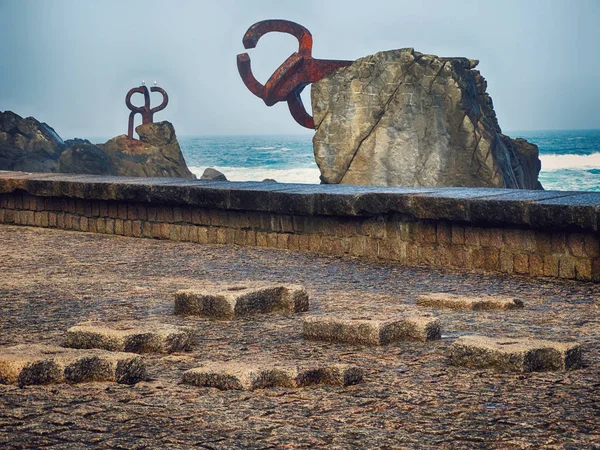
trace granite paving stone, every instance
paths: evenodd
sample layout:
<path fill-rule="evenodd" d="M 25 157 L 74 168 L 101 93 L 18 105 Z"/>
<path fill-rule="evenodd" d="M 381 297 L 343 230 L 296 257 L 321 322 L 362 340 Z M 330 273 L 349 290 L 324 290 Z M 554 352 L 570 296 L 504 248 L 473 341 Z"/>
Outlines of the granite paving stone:
<path fill-rule="evenodd" d="M 507 310 L 523 308 L 524 304 L 522 300 L 504 296 L 492 295 L 481 295 L 477 296 L 465 295 L 460 295 L 445 293 L 432 293 L 428 294 L 422 294 L 417 297 L 417 306 L 437 308 L 476 310 L 485 310 L 500 309 Z"/>
<path fill-rule="evenodd" d="M 192 327 L 180 327 L 168 324 L 158 323 L 143 323 L 131 321 L 123 321 L 108 323 L 92 321 L 81 323 L 67 330 L 65 340 L 65 347 L 87 349 L 95 348 L 113 351 L 139 353 L 170 353 L 190 350 L 194 342 L 194 332 Z"/>
<path fill-rule="evenodd" d="M 448 351 L 450 363 L 457 366 L 463 366 L 473 368 L 489 368 L 507 371 L 523 372 L 577 369 L 581 364 L 581 347 L 579 343 L 573 342 L 559 342 L 544 340 L 528 339 L 494 338 L 483 336 L 476 336 L 472 335 L 459 337 L 450 347 Z"/>
<path fill-rule="evenodd" d="M 185 384 L 204 387 L 212 387 L 224 390 L 249 390 L 262 389 L 270 387 L 279 387 L 292 388 L 323 384 L 332 385 L 348 386 L 363 382 L 363 371 L 358 367 L 345 364 L 314 364 L 301 366 L 277 361 L 266 362 L 262 361 L 229 361 L 227 362 L 206 362 L 201 367 L 188 370 L 182 375 L 182 382 Z"/>
<path fill-rule="evenodd" d="M 143 359 L 137 355 L 129 353 L 104 351 L 95 349 L 91 350 L 69 349 L 61 347 L 38 344 L 23 344 L 15 346 L 0 348 L 0 384 L 18 384 L 19 386 L 40 385 L 66 382 L 71 383 L 78 383 L 94 381 L 109 381 L 126 384 L 133 384 L 146 378 L 146 368 Z"/>
<path fill-rule="evenodd" d="M 255 314 L 276 312 L 286 314 L 292 314 L 308 310 L 309 304 L 309 297 L 303 286 L 293 285 L 271 284 L 250 281 L 231 285 L 200 289 L 186 289 L 177 291 L 175 295 L 175 305 L 174 310 L 176 315 L 194 315 L 218 319 L 232 319 Z"/>
<path fill-rule="evenodd" d="M 440 321 L 431 315 L 380 318 L 376 317 L 353 317 L 347 314 L 340 313 L 336 314 L 315 315 L 302 318 L 304 339 L 311 340 L 359 345 L 385 345 L 399 341 L 418 341 L 422 342 L 439 339 L 441 335 Z"/>

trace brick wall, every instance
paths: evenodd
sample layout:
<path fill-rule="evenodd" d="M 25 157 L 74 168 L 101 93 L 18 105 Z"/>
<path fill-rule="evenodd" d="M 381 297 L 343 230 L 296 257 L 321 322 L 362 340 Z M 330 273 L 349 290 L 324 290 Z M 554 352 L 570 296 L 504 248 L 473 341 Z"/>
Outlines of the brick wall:
<path fill-rule="evenodd" d="M 191 205 L 154 204 L 148 201 L 123 201 L 32 195 L 19 188 L 0 194 L 0 223 L 31 226 L 136 237 L 195 242 L 201 244 L 222 244 L 264 247 L 320 253 L 325 255 L 362 257 L 373 260 L 394 261 L 404 265 L 439 267 L 594 281 L 600 281 L 600 256 L 599 237 L 597 231 L 532 229 L 513 226 L 474 226 L 464 222 L 441 219 L 419 219 L 395 212 L 367 215 L 305 215 L 202 207 Z"/>

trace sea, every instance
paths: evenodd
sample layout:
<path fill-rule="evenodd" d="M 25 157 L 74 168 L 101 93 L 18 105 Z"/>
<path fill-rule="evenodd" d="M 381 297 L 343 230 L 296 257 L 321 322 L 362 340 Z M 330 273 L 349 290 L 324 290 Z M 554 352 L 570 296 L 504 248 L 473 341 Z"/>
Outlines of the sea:
<path fill-rule="evenodd" d="M 212 167 L 222 172 L 232 181 L 261 181 L 265 179 L 273 179 L 279 182 L 319 184 L 319 171 L 313 156 L 311 134 L 298 135 L 212 136 L 178 136 L 181 148 L 189 168 L 199 178 L 206 167 Z M 513 138 L 521 137 L 539 146 L 542 168 L 539 179 L 546 190 L 600 191 L 600 130 L 554 130 L 550 131 L 514 131 L 505 133 Z"/>

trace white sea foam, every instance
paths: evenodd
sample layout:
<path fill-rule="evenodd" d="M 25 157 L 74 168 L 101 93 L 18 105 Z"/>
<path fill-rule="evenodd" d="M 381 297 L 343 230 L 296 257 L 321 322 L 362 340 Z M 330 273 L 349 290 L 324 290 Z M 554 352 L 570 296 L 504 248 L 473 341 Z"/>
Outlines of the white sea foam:
<path fill-rule="evenodd" d="M 288 183 L 320 184 L 320 172 L 318 168 L 277 169 L 266 168 L 262 167 L 247 168 L 243 167 L 213 167 L 217 170 L 223 173 L 231 181 L 261 181 L 268 178 L 273 179 L 279 182 Z M 205 169 L 204 167 L 190 167 L 190 169 L 199 179 Z"/>
<path fill-rule="evenodd" d="M 542 171 L 551 170 L 556 170 L 574 168 L 600 168 L 600 153 L 593 153 L 589 155 L 575 155 L 571 154 L 561 155 L 539 155 L 542 163 Z"/>

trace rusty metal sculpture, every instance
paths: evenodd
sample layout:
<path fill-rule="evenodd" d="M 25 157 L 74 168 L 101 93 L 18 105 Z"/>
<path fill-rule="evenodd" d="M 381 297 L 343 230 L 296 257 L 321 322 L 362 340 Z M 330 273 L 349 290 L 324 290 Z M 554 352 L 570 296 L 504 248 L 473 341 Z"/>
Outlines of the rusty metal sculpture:
<path fill-rule="evenodd" d="M 290 34 L 297 38 L 299 42 L 299 50 L 286 59 L 271 76 L 265 85 L 257 81 L 252 72 L 249 54 L 245 53 L 237 55 L 237 66 L 243 81 L 251 92 L 262 99 L 268 107 L 280 101 L 287 101 L 289 109 L 296 122 L 307 128 L 315 129 L 314 121 L 311 115 L 307 113 L 300 96 L 303 89 L 309 84 L 318 81 L 336 69 L 350 65 L 354 61 L 328 60 L 312 59 L 312 35 L 307 29 L 296 23 L 285 20 L 265 20 L 252 25 L 245 34 L 242 42 L 246 49 L 255 48 L 259 39 L 266 34 L 272 32 L 278 32 Z"/>
<path fill-rule="evenodd" d="M 152 123 L 154 113 L 163 110 L 168 105 L 168 95 L 162 88 L 154 86 L 149 90 L 152 92 L 158 92 L 162 94 L 163 100 L 159 106 L 150 109 L 150 93 L 147 87 L 144 84 L 136 88 L 132 88 L 127 94 L 125 101 L 127 106 L 131 111 L 129 116 L 128 133 L 128 138 L 133 140 L 133 128 L 135 115 L 139 113 L 142 117 L 142 124 Z M 144 96 L 144 106 L 138 107 L 134 106 L 131 102 L 131 98 L 134 93 L 142 93 Z"/>

